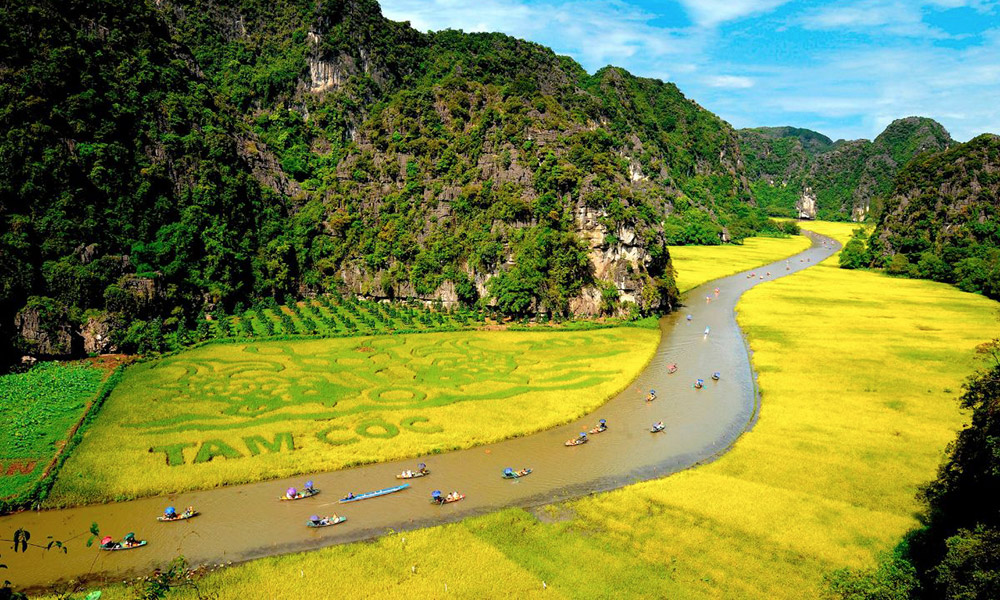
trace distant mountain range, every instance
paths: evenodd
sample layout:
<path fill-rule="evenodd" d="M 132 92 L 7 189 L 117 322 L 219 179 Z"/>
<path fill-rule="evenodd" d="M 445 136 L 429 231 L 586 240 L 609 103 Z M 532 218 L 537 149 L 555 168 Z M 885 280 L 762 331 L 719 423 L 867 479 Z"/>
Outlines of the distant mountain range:
<path fill-rule="evenodd" d="M 770 214 L 776 216 L 860 221 L 880 212 L 881 202 L 893 189 L 894 178 L 913 157 L 926 152 L 937 152 L 955 144 L 943 126 L 929 118 L 910 117 L 894 121 L 874 140 L 833 141 L 816 131 L 786 127 L 744 129 L 739 131 L 740 145 L 753 192 L 760 206 Z"/>

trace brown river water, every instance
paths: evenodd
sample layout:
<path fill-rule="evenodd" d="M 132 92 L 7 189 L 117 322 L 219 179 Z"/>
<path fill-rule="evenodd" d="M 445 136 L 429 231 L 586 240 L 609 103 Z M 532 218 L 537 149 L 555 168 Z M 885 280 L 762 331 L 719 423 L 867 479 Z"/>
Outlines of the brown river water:
<path fill-rule="evenodd" d="M 390 529 L 398 531 L 441 524 L 511 506 L 537 506 L 661 477 L 717 458 L 756 422 L 760 400 L 745 341 L 735 319 L 735 306 L 741 294 L 752 286 L 813 266 L 840 248 L 834 240 L 806 232 L 813 240 L 812 247 L 794 257 L 752 270 L 758 274 L 771 273 L 771 277 L 749 279 L 747 271 L 702 285 L 685 295 L 686 306 L 660 320 L 662 339 L 651 362 L 628 388 L 590 415 L 572 423 L 520 438 L 438 455 L 279 480 L 118 503 L 45 511 L 27 511 L 0 518 L 0 538 L 9 538 L 18 527 L 31 531 L 33 542 L 44 543 L 46 536 L 68 541 L 68 553 L 35 549 L 19 554 L 4 546 L 2 561 L 10 567 L 0 575 L 22 589 L 44 589 L 69 580 L 117 581 L 164 565 L 177 555 L 184 555 L 191 565 L 228 563 L 376 537 Z M 99 523 L 102 533 L 119 539 L 130 530 L 149 543 L 143 548 L 121 552 L 104 552 L 84 546 L 91 522 Z M 356 494 L 397 485 L 395 475 L 424 461 L 433 474 L 409 481 L 412 487 L 394 494 L 342 505 L 336 501 L 350 491 Z M 184 522 L 160 523 L 154 519 L 167 505 L 196 507 L 202 515 Z M 291 503 L 276 500 L 288 486 L 300 487 L 310 477 L 321 494 Z M 595 426 L 598 419 L 605 418 L 610 428 L 582 446 L 564 447 L 563 442 Z M 308 515 L 335 513 L 348 517 L 342 525 L 319 529 L 305 528 Z M 467 496 L 462 502 L 437 507 L 429 502 L 431 490 L 459 491 Z M 500 478 L 504 467 L 535 469 L 531 475 L 515 481 Z M 661 419 L 667 427 L 663 433 L 650 433 L 650 426 Z M 644 397 L 654 388 L 658 399 L 647 403 Z M 692 388 L 697 377 L 706 380 L 702 390 Z M 679 365 L 675 374 L 666 373 L 670 362 Z M 715 371 L 722 373 L 719 381 L 710 380 Z"/>

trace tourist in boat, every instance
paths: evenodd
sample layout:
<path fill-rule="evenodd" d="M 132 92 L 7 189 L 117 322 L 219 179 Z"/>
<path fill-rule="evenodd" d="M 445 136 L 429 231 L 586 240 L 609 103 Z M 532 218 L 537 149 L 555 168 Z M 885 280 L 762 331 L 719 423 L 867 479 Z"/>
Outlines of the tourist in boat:
<path fill-rule="evenodd" d="M 704 383 L 703 379 L 697 379 L 694 385 L 695 389 L 700 389 L 703 387 Z"/>
<path fill-rule="evenodd" d="M 705 329 L 704 334 L 705 336 L 709 335 L 710 329 L 711 328 L 707 326 Z"/>
<path fill-rule="evenodd" d="M 194 515 L 195 511 L 194 512 L 193 506 L 188 506 L 185 510 L 182 516 L 186 517 L 190 517 Z"/>
<path fill-rule="evenodd" d="M 719 288 L 715 288 L 714 291 L 715 296 L 718 297 L 720 293 L 720 289 Z"/>
<path fill-rule="evenodd" d="M 647 402 L 648 402 L 652 401 L 656 399 L 656 391 L 651 389 L 649 393 L 646 398 Z"/>
<path fill-rule="evenodd" d="M 663 421 L 659 421 L 654 424 L 652 428 L 655 430 L 660 430 L 664 428 Z"/>
<path fill-rule="evenodd" d="M 177 515 L 175 507 L 169 506 L 164 510 L 163 518 L 169 520 L 176 519 Z"/>
<path fill-rule="evenodd" d="M 344 499 L 346 500 L 350 500 L 355 498 L 355 495 L 352 493 L 354 492 L 349 492 L 345 497 Z"/>
<path fill-rule="evenodd" d="M 120 547 L 120 544 L 114 541 L 111 536 L 105 536 L 101 541 L 101 547 L 105 549 L 111 550 Z"/>
<path fill-rule="evenodd" d="M 714 372 L 712 376 L 712 379 L 717 381 L 719 380 L 721 375 L 720 372 Z"/>
<path fill-rule="evenodd" d="M 671 363 L 667 365 L 667 369 L 668 373 L 672 373 L 676 371 L 677 367 L 676 363 Z"/>
<path fill-rule="evenodd" d="M 290 500 L 298 497 L 298 492 L 296 488 L 292 487 L 291 487 L 286 490 L 285 498 Z"/>
<path fill-rule="evenodd" d="M 141 544 L 141 541 L 136 540 L 134 532 L 130 532 L 126 534 L 123 540 L 123 545 L 126 547 L 133 547 Z"/>
<path fill-rule="evenodd" d="M 689 323 L 692 319 L 693 318 L 691 314 L 688 314 L 686 317 L 687 321 L 689 321 Z"/>
<path fill-rule="evenodd" d="M 529 469 L 525 468 L 523 468 L 517 472 L 519 476 L 524 476 L 528 474 L 529 473 Z"/>

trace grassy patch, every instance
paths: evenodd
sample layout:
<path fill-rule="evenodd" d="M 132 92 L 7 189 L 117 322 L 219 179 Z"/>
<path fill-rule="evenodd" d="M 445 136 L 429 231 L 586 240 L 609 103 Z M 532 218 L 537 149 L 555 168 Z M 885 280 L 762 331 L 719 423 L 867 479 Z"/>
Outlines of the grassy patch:
<path fill-rule="evenodd" d="M 388 596 L 413 591 L 436 597 L 445 596 L 444 584 L 459 597 L 529 596 L 535 594 L 559 597 L 778 598 L 818 598 L 822 574 L 835 567 L 869 565 L 915 523 L 915 487 L 932 478 L 945 448 L 962 422 L 954 392 L 973 368 L 974 345 L 998 334 L 997 303 L 932 282 L 889 278 L 876 273 L 840 270 L 834 257 L 817 267 L 751 290 L 739 305 L 740 322 L 749 335 L 763 391 L 763 410 L 756 428 L 718 461 L 680 474 L 557 506 L 563 518 L 540 521 L 526 511 L 509 510 L 442 527 L 387 536 L 371 544 L 354 544 L 257 561 L 215 573 L 201 581 L 202 591 L 217 592 L 221 598 L 248 597 L 263 588 L 280 595 L 301 595 L 320 585 L 331 596 Z M 329 569 L 353 573 L 351 578 L 324 578 Z M 808 226 L 830 232 L 827 224 L 809 222 Z M 933 324 L 933 329 L 917 330 L 915 323 Z"/>
<path fill-rule="evenodd" d="M 96 395 L 106 374 L 103 370 L 80 364 L 65 365 L 56 363 L 43 363 L 25 373 L 0 376 L 0 405 L 3 417 L 0 421 L 0 501 L 14 505 L 29 498 L 47 466 L 66 442 L 69 431 L 80 419 L 87 405 Z"/>
<path fill-rule="evenodd" d="M 61 472 L 49 501 L 55 505 L 125 498 L 272 478 L 394 459 L 491 442 L 544 429 L 591 411 L 631 381 L 651 357 L 659 340 L 659 330 L 638 327 L 576 331 L 543 331 L 471 332 L 210 344 L 130 368 Z"/>
<path fill-rule="evenodd" d="M 676 282 L 679 290 L 684 292 L 694 288 L 708 281 L 774 262 L 797 253 L 809 247 L 811 243 L 809 239 L 803 236 L 792 236 L 785 238 L 770 238 L 766 237 L 748 238 L 740 245 L 700 246 L 678 246 L 670 247 L 671 256 L 677 273 Z"/>

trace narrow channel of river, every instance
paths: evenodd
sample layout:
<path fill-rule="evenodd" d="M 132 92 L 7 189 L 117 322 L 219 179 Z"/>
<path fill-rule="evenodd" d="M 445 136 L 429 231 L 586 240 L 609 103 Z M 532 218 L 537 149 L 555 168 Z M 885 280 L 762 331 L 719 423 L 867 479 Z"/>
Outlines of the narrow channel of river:
<path fill-rule="evenodd" d="M 277 497 L 289 486 L 300 487 L 306 476 L 112 504 L 16 514 L 0 518 L 0 537 L 9 537 L 17 527 L 31 531 L 32 541 L 44 543 L 46 536 L 70 541 L 68 553 L 35 549 L 16 554 L 5 548 L 2 559 L 10 568 L 1 574 L 21 589 L 39 589 L 72 579 L 119 581 L 124 577 L 147 572 L 183 554 L 192 565 L 233 562 L 376 537 L 389 529 L 399 531 L 444 523 L 510 506 L 535 506 L 615 488 L 637 481 L 661 477 L 713 459 L 730 448 L 757 420 L 759 399 L 744 339 L 735 319 L 735 306 L 742 293 L 751 287 L 813 266 L 839 249 L 838 242 L 806 231 L 813 241 L 812 247 L 797 255 L 757 269 L 752 279 L 744 272 L 705 284 L 686 294 L 686 306 L 660 320 L 662 338 L 653 360 L 626 390 L 584 419 L 529 436 L 430 457 L 372 465 L 310 476 L 322 493 L 312 498 L 293 502 L 277 502 Z M 91 522 L 98 522 L 103 532 L 118 539 L 130 530 L 149 542 L 146 547 L 125 552 L 102 552 L 84 545 Z M 350 491 L 358 493 L 397 485 L 396 474 L 423 461 L 433 473 L 428 477 L 410 480 L 411 488 L 398 493 L 344 505 L 336 501 Z M 203 515 L 185 522 L 159 523 L 154 519 L 166 505 L 195 506 Z M 312 530 L 303 526 L 309 515 L 336 513 L 349 518 L 343 525 Z M 563 442 L 595 426 L 598 419 L 605 418 L 610 428 L 579 447 L 564 447 Z M 438 507 L 429 502 L 431 490 L 461 491 L 466 500 Z M 535 469 L 530 476 L 513 481 L 500 478 L 504 467 Z M 649 427 L 661 419 L 667 427 L 663 433 L 651 434 Z M 645 402 L 649 389 L 656 389 L 657 400 Z M 692 388 L 697 378 L 706 380 L 702 390 Z M 677 363 L 675 374 L 668 374 L 666 364 Z M 715 371 L 722 373 L 719 381 L 710 380 Z"/>

